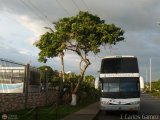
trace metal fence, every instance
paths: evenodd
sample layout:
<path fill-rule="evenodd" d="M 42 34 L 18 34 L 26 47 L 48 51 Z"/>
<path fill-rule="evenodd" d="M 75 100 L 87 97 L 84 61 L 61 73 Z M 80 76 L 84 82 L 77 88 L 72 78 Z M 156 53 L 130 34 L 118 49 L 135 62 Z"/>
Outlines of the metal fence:
<path fill-rule="evenodd" d="M 40 92 L 41 90 L 40 74 L 40 70 L 36 68 L 31 66 L 28 63 L 27 65 L 23 64 L 8 60 L 0 58 L 0 93 L 16 93 L 33 92 Z"/>

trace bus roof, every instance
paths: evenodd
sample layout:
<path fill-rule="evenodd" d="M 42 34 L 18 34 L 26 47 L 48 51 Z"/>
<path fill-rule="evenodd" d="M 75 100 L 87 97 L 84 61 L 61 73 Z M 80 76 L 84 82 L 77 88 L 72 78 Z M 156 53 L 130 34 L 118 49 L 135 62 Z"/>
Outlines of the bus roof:
<path fill-rule="evenodd" d="M 113 56 L 107 56 L 102 59 L 109 58 L 137 58 L 135 56 L 123 55 L 117 55 Z"/>

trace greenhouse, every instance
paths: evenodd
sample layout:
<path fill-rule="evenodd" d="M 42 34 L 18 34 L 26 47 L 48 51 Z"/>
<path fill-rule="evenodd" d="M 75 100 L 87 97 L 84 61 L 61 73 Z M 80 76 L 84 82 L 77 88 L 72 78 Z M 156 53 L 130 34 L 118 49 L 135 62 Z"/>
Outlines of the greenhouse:
<path fill-rule="evenodd" d="M 0 93 L 19 93 L 23 92 L 23 87 L 25 75 L 25 66 L 15 63 L 11 61 L 3 60 L 5 59 L 0 59 Z"/>

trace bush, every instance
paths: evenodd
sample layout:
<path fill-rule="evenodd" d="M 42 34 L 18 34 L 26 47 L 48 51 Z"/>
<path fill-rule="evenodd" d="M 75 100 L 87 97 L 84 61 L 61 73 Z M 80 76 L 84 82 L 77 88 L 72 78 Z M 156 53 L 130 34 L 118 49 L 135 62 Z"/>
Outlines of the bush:
<path fill-rule="evenodd" d="M 99 100 L 100 96 L 100 91 L 94 88 L 93 84 L 88 83 L 84 81 L 80 86 L 79 90 L 78 91 L 78 96 L 80 96 L 79 101 L 80 102 L 94 102 L 98 100 Z M 85 97 L 87 98 L 84 98 L 84 93 L 86 94 Z"/>
<path fill-rule="evenodd" d="M 91 76 L 89 76 L 85 77 L 85 78 L 80 85 L 77 93 L 77 102 L 82 103 L 90 102 L 94 102 L 98 100 L 99 100 L 100 96 L 100 90 L 95 89 L 94 86 L 94 80 L 93 78 L 95 77 Z M 63 87 L 67 89 L 66 90 L 64 94 L 70 94 L 70 98 L 72 93 L 72 92 L 76 85 L 78 81 L 79 77 L 78 75 L 72 73 L 72 75 L 66 75 L 65 78 L 65 82 Z M 67 102 L 65 101 L 64 101 L 65 103 Z"/>
<path fill-rule="evenodd" d="M 156 96 L 160 96 L 160 80 L 157 81 L 153 82 L 152 81 L 152 86 L 151 93 L 150 91 L 150 89 L 149 85 L 146 85 L 145 88 L 146 93 L 150 93 L 150 94 Z"/>

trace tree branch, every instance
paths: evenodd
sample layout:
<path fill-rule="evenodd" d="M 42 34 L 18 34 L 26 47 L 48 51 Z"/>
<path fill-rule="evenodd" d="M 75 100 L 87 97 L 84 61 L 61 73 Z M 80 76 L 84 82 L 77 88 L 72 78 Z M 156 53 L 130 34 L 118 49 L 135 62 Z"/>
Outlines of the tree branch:
<path fill-rule="evenodd" d="M 74 52 L 76 52 L 76 50 L 72 48 L 68 48 L 68 47 L 65 49 L 70 50 Z"/>
<path fill-rule="evenodd" d="M 81 65 L 83 61 L 82 58 L 79 64 L 80 74 L 82 71 Z"/>

